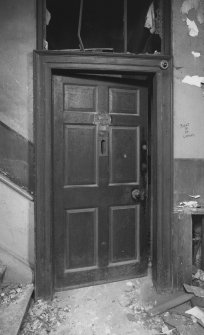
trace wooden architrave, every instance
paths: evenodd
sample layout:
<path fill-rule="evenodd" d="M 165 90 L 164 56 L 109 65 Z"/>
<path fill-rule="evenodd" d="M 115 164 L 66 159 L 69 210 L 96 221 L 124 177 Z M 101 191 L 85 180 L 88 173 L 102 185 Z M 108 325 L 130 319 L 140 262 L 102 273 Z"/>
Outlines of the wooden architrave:
<path fill-rule="evenodd" d="M 171 230 L 172 218 L 172 200 L 173 196 L 172 187 L 173 174 L 172 163 L 172 118 L 172 96 L 171 77 L 172 69 L 170 57 L 164 57 L 168 64 L 168 68 L 164 70 L 161 66 L 162 56 L 140 56 L 110 55 L 74 52 L 68 52 L 34 51 L 34 67 L 35 119 L 36 187 L 35 198 L 35 215 L 36 249 L 35 286 L 36 297 L 42 297 L 51 298 L 54 291 L 53 233 L 53 216 L 52 161 L 52 74 L 55 69 L 71 70 L 102 71 L 106 73 L 127 73 L 132 74 L 140 72 L 153 75 L 153 79 L 152 126 L 152 196 L 152 202 L 153 242 L 153 278 L 157 286 L 161 288 L 172 288 Z"/>

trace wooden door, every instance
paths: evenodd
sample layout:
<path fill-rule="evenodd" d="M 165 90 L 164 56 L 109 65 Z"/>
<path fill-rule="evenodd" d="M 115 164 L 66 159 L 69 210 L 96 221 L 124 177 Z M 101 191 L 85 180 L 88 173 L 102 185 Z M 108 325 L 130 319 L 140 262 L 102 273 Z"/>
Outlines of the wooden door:
<path fill-rule="evenodd" d="M 59 289 L 65 287 L 74 287 L 140 276 L 145 273 L 147 266 L 146 254 L 147 250 L 147 235 L 148 231 L 147 212 L 147 141 L 148 91 L 146 87 L 131 84 L 127 81 L 102 77 L 79 75 L 60 76 L 56 75 L 53 78 L 53 177 L 54 221 L 55 287 Z"/>

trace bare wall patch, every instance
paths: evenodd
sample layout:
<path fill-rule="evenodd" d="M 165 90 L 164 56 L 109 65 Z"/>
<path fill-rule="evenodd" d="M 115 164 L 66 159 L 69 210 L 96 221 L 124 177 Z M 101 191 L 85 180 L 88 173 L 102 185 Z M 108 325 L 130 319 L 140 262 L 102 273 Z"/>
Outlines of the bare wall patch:
<path fill-rule="evenodd" d="M 190 10 L 194 9 L 195 11 L 196 17 L 195 17 L 200 24 L 203 24 L 204 22 L 204 1 L 202 0 L 185 0 L 182 5 L 181 8 L 181 13 L 186 16 L 189 14 Z"/>
<path fill-rule="evenodd" d="M 182 83 L 192 85 L 197 87 L 201 87 L 203 82 L 204 82 L 204 77 L 200 77 L 196 75 L 195 76 L 191 76 L 187 75 L 183 78 Z"/>
<path fill-rule="evenodd" d="M 191 52 L 192 54 L 195 58 L 198 58 L 202 55 L 200 54 L 202 53 L 193 51 Z"/>
<path fill-rule="evenodd" d="M 195 37 L 198 36 L 199 31 L 197 26 L 194 20 L 189 20 L 191 19 L 186 18 L 186 23 L 188 27 L 189 33 L 189 34 L 191 37 Z"/>

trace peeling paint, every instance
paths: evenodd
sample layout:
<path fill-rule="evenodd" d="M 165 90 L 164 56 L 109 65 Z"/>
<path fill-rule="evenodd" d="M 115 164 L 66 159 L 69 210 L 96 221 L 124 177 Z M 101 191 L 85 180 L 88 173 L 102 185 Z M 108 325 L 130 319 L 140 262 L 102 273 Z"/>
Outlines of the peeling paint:
<path fill-rule="evenodd" d="M 200 52 L 198 52 L 192 51 L 192 55 L 196 58 L 199 58 L 201 56 Z"/>
<path fill-rule="evenodd" d="M 181 10 L 181 12 L 184 16 L 185 14 L 188 15 L 189 11 L 194 8 L 196 10 L 198 9 L 200 2 L 200 0 L 185 0 L 182 5 Z"/>
<path fill-rule="evenodd" d="M 185 76 L 183 80 L 182 79 L 182 83 L 183 83 L 196 86 L 199 87 L 201 87 L 203 82 L 204 82 L 204 77 L 200 77 L 196 75 L 194 76 L 187 76 L 189 75 Z"/>
<path fill-rule="evenodd" d="M 196 13 L 196 18 L 200 24 L 203 24 L 204 22 L 204 1 L 202 0 L 185 0 L 182 5 L 181 8 L 181 12 L 182 14 L 187 16 L 189 12 L 191 9 L 195 9 Z"/>
<path fill-rule="evenodd" d="M 187 18 L 186 17 L 186 21 L 189 31 L 189 35 L 192 37 L 196 37 L 198 35 L 199 31 L 197 26 L 195 22 L 196 21 L 191 20 Z"/>

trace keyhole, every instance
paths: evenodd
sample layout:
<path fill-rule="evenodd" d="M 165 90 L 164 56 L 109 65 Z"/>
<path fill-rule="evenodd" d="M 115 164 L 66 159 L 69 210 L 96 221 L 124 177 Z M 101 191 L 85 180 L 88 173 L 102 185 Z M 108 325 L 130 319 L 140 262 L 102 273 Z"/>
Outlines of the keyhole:
<path fill-rule="evenodd" d="M 103 155 L 105 152 L 105 141 L 103 138 L 101 141 L 101 154 Z"/>

